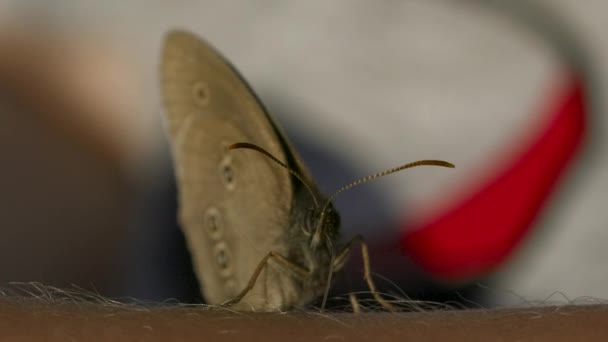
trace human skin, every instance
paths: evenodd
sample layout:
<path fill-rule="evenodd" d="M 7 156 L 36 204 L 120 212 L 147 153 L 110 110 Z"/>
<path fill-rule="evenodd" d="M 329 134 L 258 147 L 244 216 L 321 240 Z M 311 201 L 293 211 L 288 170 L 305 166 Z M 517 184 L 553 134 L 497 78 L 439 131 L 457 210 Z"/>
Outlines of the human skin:
<path fill-rule="evenodd" d="M 50 301 L 38 299 L 0 300 L 0 340 L 5 341 L 166 341 L 170 340 L 189 341 L 217 341 L 240 340 L 245 341 L 292 340 L 399 341 L 437 340 L 466 341 L 584 341 L 605 340 L 608 336 L 608 306 L 603 304 L 589 305 L 545 306 L 504 309 L 485 309 L 394 313 L 385 312 L 351 313 L 321 313 L 317 311 L 300 311 L 284 313 L 244 313 L 223 309 L 212 309 L 201 306 L 135 306 L 112 303 L 91 303 L 74 300 Z"/>

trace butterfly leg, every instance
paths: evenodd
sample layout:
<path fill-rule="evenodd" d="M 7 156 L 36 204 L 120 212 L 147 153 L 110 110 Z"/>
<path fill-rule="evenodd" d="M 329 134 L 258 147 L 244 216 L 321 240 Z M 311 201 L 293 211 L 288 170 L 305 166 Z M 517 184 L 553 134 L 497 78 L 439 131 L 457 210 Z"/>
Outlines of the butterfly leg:
<path fill-rule="evenodd" d="M 395 307 L 380 296 L 378 292 L 371 276 L 370 261 L 368 247 L 361 235 L 358 235 L 349 241 L 336 257 L 334 262 L 333 269 L 334 272 L 340 270 L 344 265 L 348 256 L 350 253 L 355 243 L 359 243 L 361 247 L 361 251 L 362 255 L 364 272 L 364 278 L 374 299 L 388 311 L 396 311 Z"/>
<path fill-rule="evenodd" d="M 361 313 L 361 311 L 359 303 L 355 294 L 356 293 L 350 293 L 349 296 L 349 300 L 351 305 L 353 309 L 353 313 L 356 314 L 357 314 Z"/>
<path fill-rule="evenodd" d="M 297 276 L 303 279 L 310 275 L 310 271 L 307 269 L 289 260 L 285 257 L 271 250 L 259 263 L 246 286 L 238 295 L 222 304 L 222 306 L 230 306 L 239 303 L 254 287 L 263 269 L 268 265 L 268 261 L 271 259 L 277 262 L 282 267 L 292 272 Z"/>

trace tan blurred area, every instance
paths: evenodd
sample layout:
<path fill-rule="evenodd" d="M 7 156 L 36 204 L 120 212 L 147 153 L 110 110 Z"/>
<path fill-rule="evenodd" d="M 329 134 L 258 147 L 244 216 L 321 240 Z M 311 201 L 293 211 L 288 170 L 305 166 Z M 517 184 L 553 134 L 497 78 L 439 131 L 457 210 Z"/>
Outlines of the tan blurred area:
<path fill-rule="evenodd" d="M 134 134 L 127 125 L 132 107 L 128 101 L 138 101 L 132 95 L 136 86 L 124 62 L 112 56 L 112 46 L 101 40 L 84 41 L 42 28 L 26 30 L 5 25 L 0 27 L 0 250 L 0 283 L 37 281 L 61 287 L 77 284 L 86 288 L 99 288 L 104 292 L 111 292 L 122 269 L 135 188 L 128 178 L 127 154 L 132 148 Z"/>

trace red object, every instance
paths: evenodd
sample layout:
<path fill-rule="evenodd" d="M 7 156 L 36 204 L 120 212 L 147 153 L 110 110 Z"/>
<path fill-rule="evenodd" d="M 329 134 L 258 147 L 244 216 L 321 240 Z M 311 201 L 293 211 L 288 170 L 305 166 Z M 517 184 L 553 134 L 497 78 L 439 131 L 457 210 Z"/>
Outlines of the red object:
<path fill-rule="evenodd" d="M 549 120 L 546 127 L 531 144 L 520 152 L 510 164 L 472 192 L 470 196 L 445 212 L 428 220 L 417 227 L 407 226 L 401 240 L 401 246 L 410 257 L 426 270 L 436 277 L 455 280 L 479 276 L 493 270 L 505 260 L 530 229 L 563 171 L 572 159 L 582 142 L 585 134 L 585 107 L 583 83 L 579 78 L 572 78 L 557 99 L 550 107 Z"/>

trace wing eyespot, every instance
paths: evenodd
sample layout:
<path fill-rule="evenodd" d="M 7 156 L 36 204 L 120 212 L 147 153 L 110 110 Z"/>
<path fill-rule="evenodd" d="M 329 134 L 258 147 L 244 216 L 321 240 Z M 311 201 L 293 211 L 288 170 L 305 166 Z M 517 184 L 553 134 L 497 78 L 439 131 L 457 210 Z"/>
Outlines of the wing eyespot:
<path fill-rule="evenodd" d="M 218 266 L 219 272 L 222 277 L 229 277 L 232 273 L 232 256 L 230 250 L 225 242 L 221 242 L 217 243 L 214 247 L 213 253 L 215 258 L 216 265 Z"/>
<path fill-rule="evenodd" d="M 205 226 L 209 235 L 212 239 L 217 241 L 221 239 L 223 234 L 223 222 L 219 210 L 215 207 L 209 207 L 205 212 Z"/>
<path fill-rule="evenodd" d="M 210 100 L 210 93 L 209 88 L 205 82 L 200 81 L 195 83 L 194 83 L 192 87 L 192 94 L 193 98 L 197 104 L 203 107 L 205 107 L 209 104 Z"/>
<path fill-rule="evenodd" d="M 229 156 L 225 156 L 220 163 L 219 168 L 220 177 L 223 183 L 227 190 L 232 191 L 236 188 L 236 180 L 234 168 L 232 164 L 232 158 Z"/>

